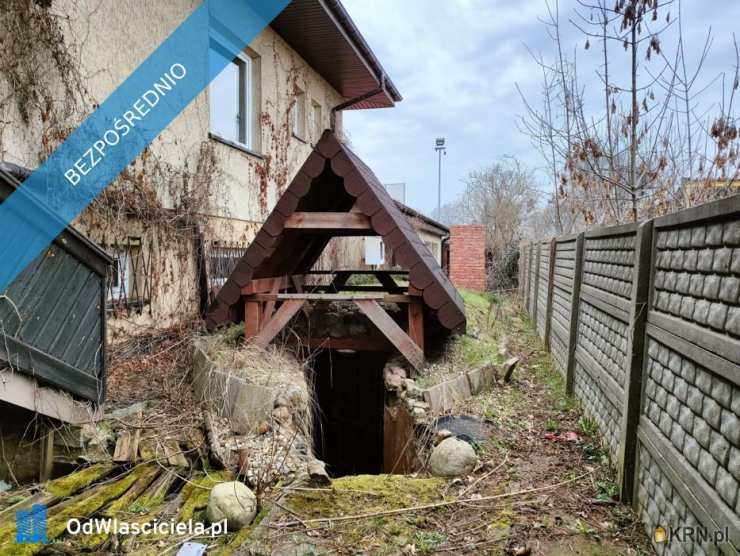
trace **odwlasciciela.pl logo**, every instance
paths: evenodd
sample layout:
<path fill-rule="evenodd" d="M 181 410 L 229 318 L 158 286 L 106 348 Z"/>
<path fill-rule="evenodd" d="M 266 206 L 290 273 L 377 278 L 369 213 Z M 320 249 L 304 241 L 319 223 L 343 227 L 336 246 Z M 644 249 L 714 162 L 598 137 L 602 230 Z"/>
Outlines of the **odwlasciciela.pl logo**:
<path fill-rule="evenodd" d="M 16 511 L 16 543 L 47 543 L 47 506 L 35 504 L 29 509 L 20 509 Z"/>

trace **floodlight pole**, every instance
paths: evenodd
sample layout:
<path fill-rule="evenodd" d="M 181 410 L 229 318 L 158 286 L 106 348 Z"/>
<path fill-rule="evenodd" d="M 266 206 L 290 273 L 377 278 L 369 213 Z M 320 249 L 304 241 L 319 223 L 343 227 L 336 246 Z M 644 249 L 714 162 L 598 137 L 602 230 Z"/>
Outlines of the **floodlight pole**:
<path fill-rule="evenodd" d="M 440 137 L 435 140 L 435 149 L 438 153 L 438 198 L 437 215 L 437 219 L 441 219 L 441 159 L 443 152 L 446 156 L 446 150 L 445 141 L 446 141 L 444 137 Z"/>

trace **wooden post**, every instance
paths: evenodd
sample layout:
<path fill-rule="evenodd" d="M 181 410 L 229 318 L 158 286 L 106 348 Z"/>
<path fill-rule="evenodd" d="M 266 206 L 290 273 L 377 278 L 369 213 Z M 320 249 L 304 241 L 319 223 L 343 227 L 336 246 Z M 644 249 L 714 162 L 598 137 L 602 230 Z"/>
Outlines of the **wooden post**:
<path fill-rule="evenodd" d="M 421 303 L 416 302 L 408 303 L 408 335 L 419 347 L 424 352 L 424 337 L 423 314 L 423 307 Z"/>
<path fill-rule="evenodd" d="M 652 221 L 647 221 L 637 228 L 635 243 L 635 259 L 630 307 L 627 353 L 626 355 L 627 367 L 625 375 L 624 398 L 619 444 L 618 467 L 618 483 L 622 502 L 629 504 L 632 500 L 636 471 L 637 431 L 641 407 L 643 357 L 645 346 L 645 328 L 647 313 L 653 248 L 652 241 Z"/>
<path fill-rule="evenodd" d="M 547 303 L 545 317 L 544 344 L 547 351 L 549 352 L 551 348 L 550 343 L 551 323 L 553 304 L 554 276 L 556 242 L 556 238 L 552 238 L 550 243 L 548 277 L 548 282 Z"/>
<path fill-rule="evenodd" d="M 259 333 L 261 317 L 261 302 L 247 299 L 245 302 L 245 316 L 244 320 L 245 330 L 245 339 L 250 339 L 254 337 Z"/>
<path fill-rule="evenodd" d="M 574 392 L 575 359 L 576 339 L 578 324 L 578 317 L 580 302 L 580 292 L 582 280 L 583 256 L 585 237 L 583 232 L 576 237 L 572 292 L 570 308 L 569 339 L 567 349 L 566 372 L 566 395 L 572 396 Z"/>
<path fill-rule="evenodd" d="M 41 442 L 41 455 L 39 473 L 39 478 L 40 482 L 47 482 L 51 477 L 53 468 L 54 452 L 54 430 L 50 427 L 45 427 L 47 431 Z"/>

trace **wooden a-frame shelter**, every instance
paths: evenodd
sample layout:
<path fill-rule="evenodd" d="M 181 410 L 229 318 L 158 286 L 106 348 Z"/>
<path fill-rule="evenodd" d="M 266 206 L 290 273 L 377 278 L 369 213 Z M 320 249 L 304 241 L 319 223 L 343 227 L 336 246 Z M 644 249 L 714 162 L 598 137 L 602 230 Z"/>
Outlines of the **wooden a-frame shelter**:
<path fill-rule="evenodd" d="M 313 348 L 353 349 L 359 351 L 397 349 L 414 368 L 419 369 L 424 361 L 425 338 L 436 341 L 452 333 L 463 332 L 466 322 L 462 298 L 402 212 L 373 173 L 354 153 L 327 130 L 288 187 L 209 308 L 207 323 L 209 330 L 230 322 L 244 322 L 246 339 L 266 347 L 307 303 L 333 301 L 352 301 L 381 332 L 383 340 L 379 342 L 366 337 L 344 338 L 300 338 L 303 344 Z M 313 267 L 332 236 L 381 236 L 386 247 L 391 250 L 402 270 L 346 270 L 314 271 Z M 408 317 L 405 331 L 388 313 L 381 303 L 392 303 L 407 307 Z M 348 279 L 357 273 L 374 275 L 379 285 L 350 285 Z M 330 275 L 330 282 L 316 283 L 316 275 Z"/>

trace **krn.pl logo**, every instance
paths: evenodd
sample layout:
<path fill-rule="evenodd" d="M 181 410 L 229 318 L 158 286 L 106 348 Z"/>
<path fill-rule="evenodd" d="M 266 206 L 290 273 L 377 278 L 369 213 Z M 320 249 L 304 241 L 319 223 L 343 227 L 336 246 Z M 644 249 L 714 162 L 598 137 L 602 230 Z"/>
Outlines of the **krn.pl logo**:
<path fill-rule="evenodd" d="M 657 543 L 662 543 L 666 542 L 667 538 L 667 534 L 665 529 L 663 527 L 659 526 L 655 528 L 654 535 L 654 542 Z"/>

